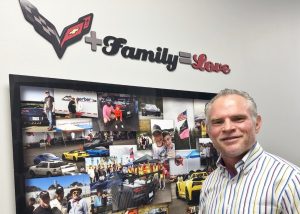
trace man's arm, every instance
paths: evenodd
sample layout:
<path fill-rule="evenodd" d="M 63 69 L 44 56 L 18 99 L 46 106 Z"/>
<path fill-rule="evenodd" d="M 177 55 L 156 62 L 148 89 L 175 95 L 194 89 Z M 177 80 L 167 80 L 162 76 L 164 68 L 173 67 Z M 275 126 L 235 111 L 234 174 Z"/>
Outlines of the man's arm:
<path fill-rule="evenodd" d="M 107 107 L 108 106 L 104 105 L 102 111 L 103 115 L 103 119 L 107 119 L 109 122 L 110 119 L 108 114 L 107 113 Z"/>
<path fill-rule="evenodd" d="M 86 200 L 82 199 L 80 200 L 83 200 L 83 203 L 82 203 L 84 214 L 89 214 L 88 205 Z"/>
<path fill-rule="evenodd" d="M 282 210 L 284 214 L 292 214 L 290 213 L 300 214 L 300 172 L 296 172 L 291 176 L 290 180 L 287 184 L 285 190 L 284 192 L 283 190 L 283 194 L 280 205 Z"/>

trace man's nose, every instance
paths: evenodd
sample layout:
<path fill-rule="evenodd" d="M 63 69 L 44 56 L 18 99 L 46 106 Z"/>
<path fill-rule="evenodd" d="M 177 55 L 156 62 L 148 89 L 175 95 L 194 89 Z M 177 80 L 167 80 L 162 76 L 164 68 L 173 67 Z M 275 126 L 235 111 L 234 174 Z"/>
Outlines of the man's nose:
<path fill-rule="evenodd" d="M 224 131 L 226 131 L 234 129 L 234 125 L 231 120 L 227 119 L 228 120 L 225 120 L 223 128 Z"/>

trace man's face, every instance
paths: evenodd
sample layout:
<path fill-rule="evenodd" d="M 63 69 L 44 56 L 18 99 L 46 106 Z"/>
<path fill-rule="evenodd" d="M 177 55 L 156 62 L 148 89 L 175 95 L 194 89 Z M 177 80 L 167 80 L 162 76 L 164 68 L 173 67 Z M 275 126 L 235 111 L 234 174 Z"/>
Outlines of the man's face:
<path fill-rule="evenodd" d="M 160 146 L 163 142 L 163 137 L 161 133 L 156 133 L 153 135 L 155 143 L 159 144 Z"/>
<path fill-rule="evenodd" d="M 42 207 L 48 207 L 50 203 L 50 197 L 48 196 L 43 196 L 45 197 L 41 198 L 41 203 Z"/>
<path fill-rule="evenodd" d="M 45 94 L 45 97 L 48 97 L 49 95 L 49 93 L 47 91 Z"/>
<path fill-rule="evenodd" d="M 78 199 L 80 196 L 80 191 L 78 190 L 76 190 L 72 192 L 72 198 L 74 199 Z"/>
<path fill-rule="evenodd" d="M 58 200 L 62 200 L 64 197 L 64 192 L 61 192 L 57 194 L 57 196 Z"/>
<path fill-rule="evenodd" d="M 249 105 L 245 98 L 238 95 L 227 95 L 219 98 L 212 104 L 209 115 L 208 124 L 208 133 L 215 147 L 221 154 L 224 160 L 229 159 L 240 160 L 249 149 L 255 144 L 256 140 L 256 134 L 258 133 L 261 126 L 261 117 L 257 115 L 256 122 L 253 119 L 251 114 Z"/>

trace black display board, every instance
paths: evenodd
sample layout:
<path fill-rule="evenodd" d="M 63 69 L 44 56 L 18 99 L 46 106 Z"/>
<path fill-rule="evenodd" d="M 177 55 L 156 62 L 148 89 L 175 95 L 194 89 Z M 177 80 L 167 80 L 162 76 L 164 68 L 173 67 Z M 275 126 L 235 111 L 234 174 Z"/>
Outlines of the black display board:
<path fill-rule="evenodd" d="M 138 208 L 147 204 L 172 203 L 171 190 L 175 185 L 177 197 L 186 199 L 191 204 L 194 199 L 185 192 L 181 196 L 178 180 L 191 172 L 199 171 L 207 166 L 200 162 L 199 142 L 209 142 L 204 125 L 204 104 L 216 94 L 210 93 L 152 88 L 52 78 L 16 75 L 9 75 L 10 85 L 11 111 L 16 207 L 16 213 L 24 213 L 30 198 L 35 200 L 34 207 L 38 206 L 41 199 L 40 192 L 47 191 L 53 201 L 56 196 L 56 190 L 60 187 L 64 187 L 64 205 L 67 209 L 73 193 L 76 188 L 81 190 L 81 197 L 88 205 L 89 213 L 106 213 Z M 97 207 L 96 199 L 98 192 L 101 197 L 101 206 Z M 161 145 L 157 143 L 154 135 L 158 136 Z M 199 166 L 195 165 L 195 160 L 199 161 Z"/>

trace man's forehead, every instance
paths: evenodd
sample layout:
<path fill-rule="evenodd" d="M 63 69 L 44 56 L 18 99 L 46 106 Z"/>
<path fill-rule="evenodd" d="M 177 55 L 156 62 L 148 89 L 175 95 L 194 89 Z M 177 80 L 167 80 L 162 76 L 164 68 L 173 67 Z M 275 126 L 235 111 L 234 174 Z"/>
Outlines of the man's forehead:
<path fill-rule="evenodd" d="M 245 115 L 250 114 L 250 108 L 249 104 L 246 99 L 238 95 L 226 95 L 228 96 L 221 97 L 216 100 L 215 101 L 211 106 L 210 113 L 211 117 L 218 117 L 225 116 Z"/>
<path fill-rule="evenodd" d="M 212 103 L 211 108 L 212 109 L 216 108 L 217 111 L 220 107 L 226 108 L 229 108 L 236 107 L 236 106 L 248 108 L 249 106 L 247 100 L 243 97 L 242 96 L 233 94 L 234 95 L 230 95 L 222 96 L 218 98 Z"/>

